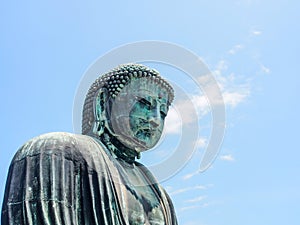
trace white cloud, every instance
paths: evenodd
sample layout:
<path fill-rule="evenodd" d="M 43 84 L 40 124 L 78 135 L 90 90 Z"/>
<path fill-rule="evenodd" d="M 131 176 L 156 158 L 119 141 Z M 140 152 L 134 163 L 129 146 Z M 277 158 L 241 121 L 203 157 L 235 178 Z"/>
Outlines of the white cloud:
<path fill-rule="evenodd" d="M 236 45 L 227 52 L 232 55 L 233 55 L 237 53 L 239 51 L 245 47 L 241 44 L 238 44 Z"/>
<path fill-rule="evenodd" d="M 169 110 L 168 114 L 166 118 L 165 125 L 165 132 L 168 134 L 180 134 L 182 125 L 182 120 L 181 116 L 177 110 L 173 107 L 172 106 Z"/>
<path fill-rule="evenodd" d="M 206 196 L 198 196 L 198 197 L 184 201 L 187 203 L 194 203 L 199 202 L 205 199 L 206 198 L 208 197 Z"/>
<path fill-rule="evenodd" d="M 246 100 L 250 95 L 250 86 L 247 80 L 242 77 L 237 77 L 233 72 L 228 72 L 229 68 L 229 63 L 225 60 L 220 60 L 217 64 L 213 73 L 214 77 L 211 75 L 201 76 L 199 79 L 202 85 L 207 85 L 209 90 L 213 77 L 218 84 L 223 98 L 223 102 L 208 102 L 207 96 L 201 93 L 197 94 L 193 93 L 189 98 L 182 96 L 175 101 L 172 108 L 171 106 L 166 119 L 164 134 L 171 134 L 180 135 L 185 125 L 188 125 L 194 128 L 195 124 L 199 125 L 199 120 L 203 118 L 206 115 L 210 113 L 211 108 L 210 104 L 223 104 L 228 107 L 234 108 Z M 197 139 L 194 143 L 196 148 L 205 148 L 209 140 L 203 137 Z M 201 172 L 198 167 L 194 172 L 187 174 L 182 177 L 183 180 L 188 180 L 199 174 Z M 211 88 L 212 91 L 208 93 L 210 97 L 214 94 L 215 89 Z M 217 100 L 221 98 L 213 98 Z"/>
<path fill-rule="evenodd" d="M 235 161 L 235 159 L 231 154 L 227 154 L 229 155 L 224 155 L 220 156 L 220 159 L 224 161 L 232 161 L 230 162 Z"/>
<path fill-rule="evenodd" d="M 213 70 L 214 79 L 215 79 L 221 92 L 224 102 L 220 102 L 220 97 L 219 99 L 215 92 L 215 86 L 213 85 L 213 81 L 210 74 L 205 76 L 201 76 L 198 80 L 205 88 L 202 89 L 205 89 L 209 95 L 216 95 L 216 97 L 212 98 L 214 102 L 209 102 L 207 96 L 203 94 L 193 95 L 191 97 L 191 101 L 197 112 L 200 118 L 201 118 L 210 112 L 210 104 L 223 104 L 223 103 L 227 106 L 235 107 L 246 99 L 250 94 L 250 90 L 249 85 L 246 80 L 240 81 L 234 73 L 227 73 L 228 67 L 228 63 L 224 60 L 220 60 L 217 64 L 215 70 Z M 190 100 L 186 101 L 179 104 L 183 106 L 185 112 L 188 114 L 191 112 Z M 237 48 L 243 48 L 239 44 Z M 188 122 L 194 122 L 193 120 Z M 191 116 L 187 118 L 192 118 Z"/>
<path fill-rule="evenodd" d="M 192 187 L 188 187 L 176 190 L 170 193 L 170 195 L 174 196 L 175 195 L 184 193 L 190 191 L 199 190 L 203 190 L 207 189 L 207 186 L 199 185 Z"/>
<path fill-rule="evenodd" d="M 199 168 L 193 172 L 187 174 L 182 177 L 183 180 L 187 180 L 190 179 L 195 176 L 201 173 L 202 172 L 204 171 Z M 213 165 L 210 165 L 209 168 L 212 169 L 213 167 Z"/>
<path fill-rule="evenodd" d="M 166 118 L 165 131 L 166 133 L 173 134 L 180 134 L 182 128 L 182 124 L 190 124 L 196 122 L 206 114 L 209 112 L 209 104 L 208 104 L 205 96 L 203 95 L 192 95 L 187 100 L 187 98 L 180 100 L 175 103 L 173 107 L 171 107 Z"/>
<path fill-rule="evenodd" d="M 196 147 L 199 148 L 205 148 L 207 145 L 207 139 L 205 138 L 199 138 L 196 142 Z"/>
<path fill-rule="evenodd" d="M 235 107 L 246 99 L 249 95 L 248 91 L 237 91 L 227 92 L 227 91 L 223 93 L 223 97 L 225 105 L 233 107 Z"/>
<path fill-rule="evenodd" d="M 210 107 L 207 99 L 205 95 L 195 95 L 191 97 L 192 102 L 199 116 L 202 117 L 207 114 L 210 110 Z"/>
<path fill-rule="evenodd" d="M 186 180 L 191 179 L 191 178 L 199 173 L 198 169 L 197 171 L 192 173 L 186 174 L 183 178 L 183 180 Z"/>
<path fill-rule="evenodd" d="M 233 73 L 226 75 L 228 67 L 227 62 L 224 60 L 220 60 L 216 67 L 215 71 L 214 69 L 214 74 L 222 92 L 224 102 L 225 106 L 228 106 L 235 107 L 239 104 L 243 102 L 250 94 L 250 89 L 249 84 L 245 81 L 238 81 L 238 80 L 237 76 Z"/>
<path fill-rule="evenodd" d="M 213 74 L 220 88 L 225 106 L 229 107 L 234 108 L 243 102 L 249 97 L 251 93 L 250 84 L 250 79 L 246 80 L 244 76 L 238 76 L 232 72 L 228 72 L 229 68 L 229 63 L 223 59 L 218 62 L 213 71 Z M 201 112 L 197 114 L 202 116 L 210 112 L 210 107 L 207 101 L 206 96 L 202 95 L 195 96 L 192 97 L 194 105 L 196 106 L 198 112 Z M 198 167 L 194 171 L 186 174 L 181 178 L 184 180 L 188 180 L 199 174 L 201 172 Z M 199 82 L 204 85 L 211 85 L 211 75 L 206 75 L 199 78 Z M 205 148 L 209 140 L 205 139 L 201 139 L 196 142 L 200 147 Z M 221 160 L 234 161 L 233 156 L 228 155 L 226 156 L 222 156 Z"/>
<path fill-rule="evenodd" d="M 258 30 L 252 30 L 251 33 L 252 35 L 257 36 L 261 35 L 262 33 L 262 31 Z"/>
<path fill-rule="evenodd" d="M 194 209 L 199 208 L 202 206 L 200 205 L 191 205 L 193 206 L 188 206 L 180 208 L 179 211 L 181 212 Z"/>
<path fill-rule="evenodd" d="M 228 63 L 224 60 L 220 60 L 217 64 L 215 69 L 214 72 L 215 75 L 218 76 L 222 75 L 222 71 L 226 71 L 228 68 Z"/>
<path fill-rule="evenodd" d="M 188 211 L 186 210 L 191 210 L 199 208 L 204 208 L 210 205 L 209 203 L 202 203 L 204 204 L 194 205 L 188 206 L 180 208 L 179 211 L 179 212 Z"/>
<path fill-rule="evenodd" d="M 182 124 L 189 124 L 197 122 L 206 115 L 210 112 L 212 104 L 225 104 L 225 106 L 235 107 L 246 99 L 250 94 L 250 89 L 248 84 L 243 83 L 239 82 L 235 74 L 233 73 L 228 74 L 228 63 L 224 60 L 220 60 L 217 64 L 213 72 L 214 78 L 211 74 L 205 75 L 200 77 L 198 81 L 205 87 L 206 93 L 211 97 L 210 99 L 214 102 L 209 102 L 207 96 L 202 93 L 194 94 L 189 96 L 189 98 L 183 97 L 177 99 L 182 99 L 176 101 L 170 109 L 166 118 L 165 131 L 168 134 L 180 134 L 182 128 Z M 216 92 L 216 88 L 213 83 L 215 79 L 220 89 L 223 99 L 223 103 L 220 99 L 215 92 Z M 199 143 L 202 147 L 205 143 L 201 139 Z M 238 49 L 242 48 L 242 45 L 238 45 L 234 48 Z"/>
<path fill-rule="evenodd" d="M 260 66 L 262 72 L 265 74 L 267 74 L 271 73 L 271 70 L 265 66 L 261 64 L 261 68 Z"/>
<path fill-rule="evenodd" d="M 211 203 L 205 203 L 200 206 L 203 208 L 207 207 L 211 205 Z"/>

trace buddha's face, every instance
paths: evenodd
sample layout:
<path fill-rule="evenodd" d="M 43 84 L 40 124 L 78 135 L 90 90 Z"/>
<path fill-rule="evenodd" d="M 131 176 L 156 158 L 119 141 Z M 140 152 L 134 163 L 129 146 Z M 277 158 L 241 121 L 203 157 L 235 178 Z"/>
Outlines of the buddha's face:
<path fill-rule="evenodd" d="M 138 151 L 143 151 L 151 148 L 155 146 L 161 137 L 164 125 L 164 121 L 168 111 L 168 95 L 166 91 L 161 89 L 157 84 L 149 80 L 140 78 L 141 79 L 134 80 L 124 88 L 120 92 L 113 102 L 111 109 L 111 117 L 110 119 L 113 131 L 118 135 L 118 139 L 125 145 L 130 148 L 133 148 Z"/>

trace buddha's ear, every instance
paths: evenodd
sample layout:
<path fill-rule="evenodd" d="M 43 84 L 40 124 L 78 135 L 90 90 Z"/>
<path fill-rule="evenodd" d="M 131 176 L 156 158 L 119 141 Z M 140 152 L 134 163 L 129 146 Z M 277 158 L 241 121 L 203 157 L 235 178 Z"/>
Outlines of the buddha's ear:
<path fill-rule="evenodd" d="M 97 136 L 101 136 L 103 134 L 105 126 L 107 121 L 105 108 L 107 104 L 108 96 L 108 92 L 106 88 L 101 88 L 97 93 L 94 102 L 94 114 L 95 120 L 93 128 L 93 133 L 99 135 Z"/>

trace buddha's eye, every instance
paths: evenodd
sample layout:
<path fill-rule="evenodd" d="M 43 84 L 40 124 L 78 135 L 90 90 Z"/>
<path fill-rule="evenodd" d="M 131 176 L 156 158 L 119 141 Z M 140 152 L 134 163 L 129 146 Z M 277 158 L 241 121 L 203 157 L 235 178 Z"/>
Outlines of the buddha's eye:
<path fill-rule="evenodd" d="M 136 96 L 137 101 L 142 105 L 146 107 L 148 109 L 150 109 L 152 105 L 150 101 L 146 100 L 145 98 L 137 97 Z"/>

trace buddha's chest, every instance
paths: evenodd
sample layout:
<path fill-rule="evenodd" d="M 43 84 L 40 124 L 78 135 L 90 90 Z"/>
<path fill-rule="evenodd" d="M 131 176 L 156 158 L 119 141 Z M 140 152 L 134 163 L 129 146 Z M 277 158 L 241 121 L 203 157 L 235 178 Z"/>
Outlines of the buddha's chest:
<path fill-rule="evenodd" d="M 130 225 L 165 225 L 165 218 L 164 205 L 159 192 L 157 188 L 152 184 L 138 168 L 124 167 L 124 170 L 121 171 L 123 182 L 123 192 L 126 203 L 126 211 Z"/>

